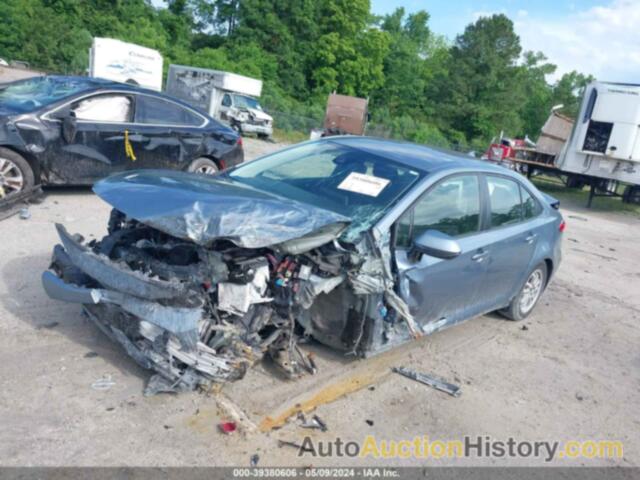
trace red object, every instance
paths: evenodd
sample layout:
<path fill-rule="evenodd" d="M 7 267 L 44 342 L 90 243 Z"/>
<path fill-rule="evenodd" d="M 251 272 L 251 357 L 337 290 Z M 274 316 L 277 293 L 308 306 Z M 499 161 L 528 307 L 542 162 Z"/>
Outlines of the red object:
<path fill-rule="evenodd" d="M 237 430 L 237 426 L 235 422 L 224 422 L 219 425 L 220 430 L 224 433 L 227 434 L 231 434 Z"/>
<path fill-rule="evenodd" d="M 559 225 L 559 230 L 561 233 L 565 231 L 566 227 L 566 223 L 563 219 Z"/>
<path fill-rule="evenodd" d="M 243 140 L 242 136 L 239 136 L 237 142 L 237 143 L 241 148 L 243 145 Z"/>
<path fill-rule="evenodd" d="M 504 160 L 505 158 L 514 157 L 514 151 L 512 147 L 507 145 L 502 144 L 492 143 L 486 153 L 489 160 L 498 161 Z"/>

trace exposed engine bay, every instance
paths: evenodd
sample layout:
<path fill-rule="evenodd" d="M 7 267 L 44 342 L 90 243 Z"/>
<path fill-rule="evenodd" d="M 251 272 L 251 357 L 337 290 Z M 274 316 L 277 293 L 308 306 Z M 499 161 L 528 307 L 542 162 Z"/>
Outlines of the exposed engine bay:
<path fill-rule="evenodd" d="M 51 270 L 43 273 L 43 285 L 52 298 L 83 304 L 85 313 L 110 338 L 121 345 L 139 365 L 156 373 L 147 384 L 146 394 L 185 391 L 242 378 L 250 367 L 265 357 L 271 360 L 290 378 L 316 371 L 313 357 L 305 354 L 300 344 L 312 338 L 343 352 L 363 356 L 385 350 L 419 334 L 406 304 L 394 291 L 389 256 L 367 233 L 355 244 L 342 242 L 333 234 L 313 235 L 267 247 L 249 248 L 221 238 L 205 245 L 189 239 L 176 237 L 132 218 L 114 208 L 105 238 L 87 242 L 79 235 L 71 235 L 60 225 L 56 225 L 62 244 L 54 248 Z"/>

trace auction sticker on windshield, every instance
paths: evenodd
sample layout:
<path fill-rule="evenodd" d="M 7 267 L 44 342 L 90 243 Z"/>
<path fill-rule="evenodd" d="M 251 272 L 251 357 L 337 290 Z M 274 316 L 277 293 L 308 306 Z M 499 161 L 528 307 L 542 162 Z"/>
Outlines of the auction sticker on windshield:
<path fill-rule="evenodd" d="M 384 188 L 389 184 L 389 180 L 371 175 L 363 174 L 355 172 L 351 172 L 340 184 L 337 188 L 349 191 L 370 196 L 377 197 Z"/>

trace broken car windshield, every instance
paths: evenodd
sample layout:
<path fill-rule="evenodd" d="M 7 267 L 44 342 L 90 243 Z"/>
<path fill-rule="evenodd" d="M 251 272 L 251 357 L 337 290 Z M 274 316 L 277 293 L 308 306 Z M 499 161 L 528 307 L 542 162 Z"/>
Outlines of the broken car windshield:
<path fill-rule="evenodd" d="M 326 209 L 351 218 L 353 222 L 349 229 L 349 236 L 354 235 L 374 224 L 390 206 L 398 200 L 421 176 L 421 172 L 371 153 L 337 144 L 329 141 L 304 145 L 273 154 L 239 167 L 228 174 L 234 181 L 287 198 Z"/>
<path fill-rule="evenodd" d="M 22 113 L 33 111 L 69 96 L 91 88 L 92 83 L 87 80 L 80 78 L 67 78 L 61 77 L 41 76 L 18 81 L 11 83 L 0 89 L 0 105 L 12 110 Z"/>

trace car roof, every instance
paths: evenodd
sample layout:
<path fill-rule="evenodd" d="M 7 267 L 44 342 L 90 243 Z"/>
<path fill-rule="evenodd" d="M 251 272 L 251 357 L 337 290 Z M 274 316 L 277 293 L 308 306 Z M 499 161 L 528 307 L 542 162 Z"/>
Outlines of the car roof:
<path fill-rule="evenodd" d="M 75 76 L 48 75 L 49 78 L 64 80 L 67 79 L 82 81 L 86 83 L 89 87 L 78 94 L 84 94 L 98 91 L 102 89 L 116 90 L 125 92 L 142 93 L 151 95 L 169 100 L 180 105 L 196 111 L 207 118 L 209 121 L 213 120 L 208 113 L 175 97 L 167 95 L 161 92 L 130 84 L 118 82 L 111 80 L 93 77 Z"/>
<path fill-rule="evenodd" d="M 442 170 L 466 168 L 478 171 L 482 171 L 504 173 L 508 170 L 457 152 L 400 141 L 371 137 L 349 136 L 326 137 L 324 141 L 328 141 L 359 150 L 397 162 L 428 173 Z"/>

